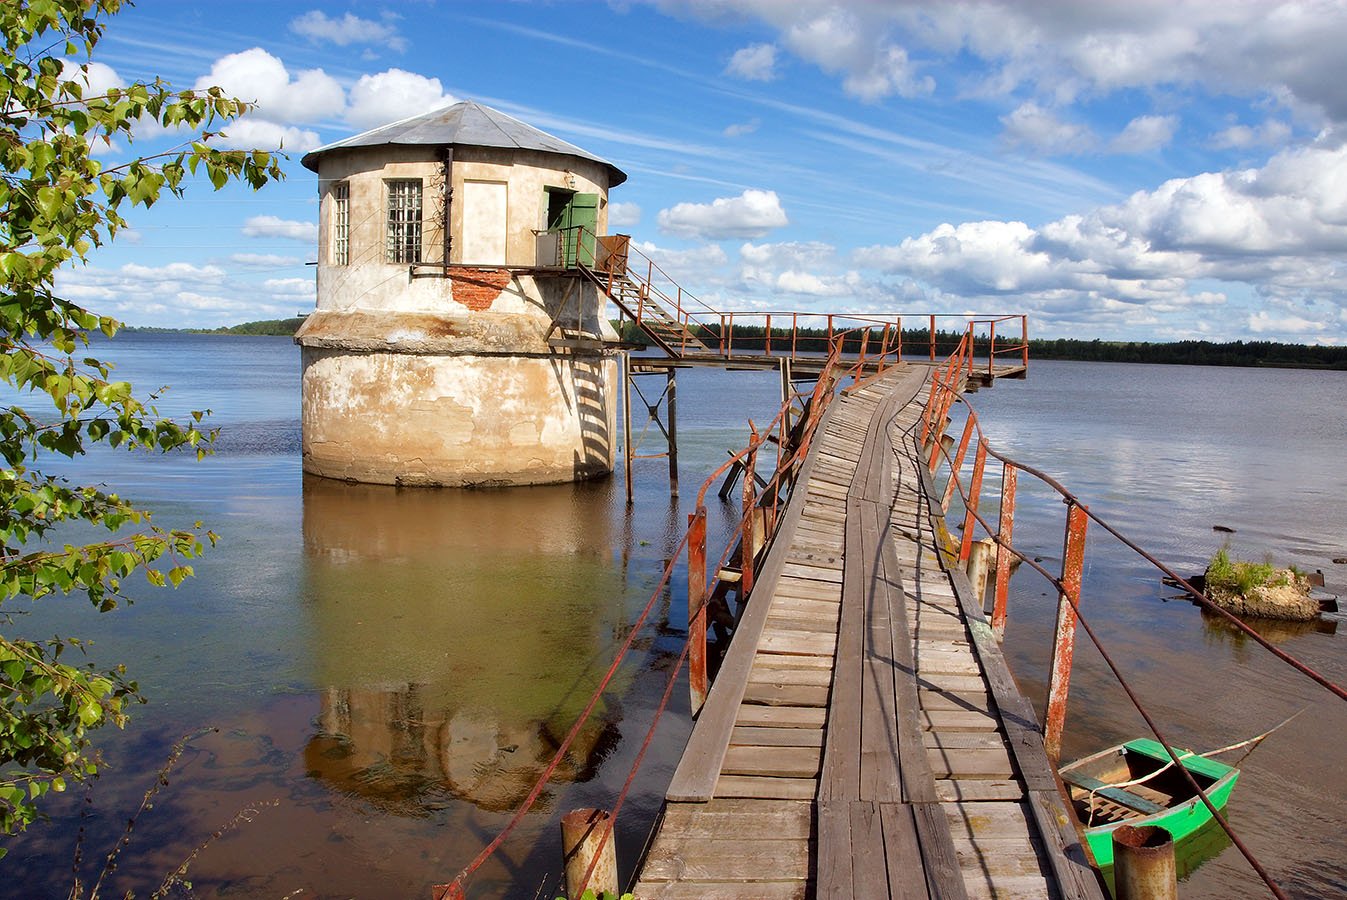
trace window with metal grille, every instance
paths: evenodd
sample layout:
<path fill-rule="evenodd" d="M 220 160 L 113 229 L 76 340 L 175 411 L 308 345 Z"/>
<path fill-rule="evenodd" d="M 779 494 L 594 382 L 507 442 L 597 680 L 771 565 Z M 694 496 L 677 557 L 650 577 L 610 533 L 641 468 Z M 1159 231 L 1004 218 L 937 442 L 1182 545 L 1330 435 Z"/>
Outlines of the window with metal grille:
<path fill-rule="evenodd" d="M 388 196 L 387 240 L 387 261 L 394 263 L 417 263 L 421 261 L 422 211 L 422 185 L 420 180 L 398 180 L 387 182 Z"/>
<path fill-rule="evenodd" d="M 335 265 L 349 265 L 349 183 L 341 182 L 332 186 L 332 199 L 331 262 Z"/>

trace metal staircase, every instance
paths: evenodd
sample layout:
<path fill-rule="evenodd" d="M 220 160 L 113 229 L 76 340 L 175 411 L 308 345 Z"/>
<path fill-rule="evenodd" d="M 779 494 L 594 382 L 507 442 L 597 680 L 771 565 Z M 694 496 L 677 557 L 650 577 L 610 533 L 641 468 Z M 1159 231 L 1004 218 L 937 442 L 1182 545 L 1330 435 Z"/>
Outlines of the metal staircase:
<path fill-rule="evenodd" d="M 712 357 L 719 354 L 697 337 L 693 329 L 697 324 L 688 318 L 660 291 L 651 289 L 651 285 L 634 277 L 629 273 L 616 274 L 597 272 L 581 264 L 581 270 L 622 312 L 636 323 L 650 340 L 672 358 L 682 358 L 690 356 Z"/>
<path fill-rule="evenodd" d="M 624 235 L 598 236 L 597 258 L 592 266 L 582 259 L 576 261 L 576 268 L 641 329 L 648 338 L 671 358 L 715 358 L 722 354 L 708 345 L 697 335 L 704 324 L 685 308 L 684 301 L 689 300 L 704 306 L 670 279 L 651 262 L 644 275 L 628 266 L 629 238 Z M 654 283 L 657 273 L 669 285 L 664 290 Z M 703 314 L 718 322 L 718 314 L 707 306 Z"/>

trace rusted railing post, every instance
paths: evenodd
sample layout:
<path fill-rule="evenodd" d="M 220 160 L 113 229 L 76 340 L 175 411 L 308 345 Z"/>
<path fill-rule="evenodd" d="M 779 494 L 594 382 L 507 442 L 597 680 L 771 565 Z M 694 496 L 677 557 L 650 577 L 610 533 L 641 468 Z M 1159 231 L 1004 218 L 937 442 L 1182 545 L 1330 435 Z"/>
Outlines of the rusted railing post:
<path fill-rule="evenodd" d="M 988 368 L 987 372 L 989 379 L 994 378 L 994 364 L 996 337 L 996 323 L 993 319 L 990 323 L 988 358 Z"/>
<path fill-rule="evenodd" d="M 923 426 L 920 440 L 923 447 L 927 445 L 935 418 L 937 403 L 937 393 L 940 388 L 939 374 L 938 370 L 931 379 L 928 399 L 924 410 L 923 421 Z"/>
<path fill-rule="evenodd" d="M 987 454 L 987 441 L 980 437 L 978 441 L 966 508 L 959 558 L 960 563 L 966 563 L 970 555 L 977 510 Z"/>
<path fill-rule="evenodd" d="M 677 437 L 677 401 L 676 368 L 671 367 L 666 370 L 666 406 L 667 434 L 670 495 L 675 498 L 678 496 L 678 460 Z"/>
<path fill-rule="evenodd" d="M 707 666 L 707 624 L 706 620 L 707 592 L 706 565 L 707 514 L 705 507 L 699 506 L 694 514 L 689 514 L 688 547 L 688 596 L 689 684 L 692 715 L 696 716 L 705 702 L 708 689 Z"/>
<path fill-rule="evenodd" d="M 1029 361 L 1029 351 L 1027 325 L 1027 315 L 1021 315 L 1022 331 L 1022 365 L 1027 368 Z"/>
<path fill-rule="evenodd" d="M 928 332 L 929 344 L 929 357 L 930 361 L 934 362 L 936 358 L 936 315 L 930 315 L 929 320 Z"/>
<path fill-rule="evenodd" d="M 632 467 L 632 454 L 633 450 L 631 408 L 632 377 L 630 355 L 629 351 L 623 351 L 621 355 L 623 423 L 623 440 L 624 476 L 627 506 L 631 506 L 633 502 Z"/>
<path fill-rule="evenodd" d="M 951 463 L 949 475 L 942 501 L 942 511 L 947 512 L 957 485 L 958 474 L 961 470 L 972 435 L 975 429 L 975 419 L 971 412 L 968 417 L 955 455 Z M 932 464 L 931 474 L 934 475 L 936 465 Z"/>
<path fill-rule="evenodd" d="M 966 327 L 966 356 L 967 374 L 971 379 L 974 369 L 973 361 L 975 344 L 974 327 L 973 322 L 969 321 Z"/>
<path fill-rule="evenodd" d="M 985 594 L 991 560 L 995 545 L 989 537 L 972 542 L 965 570 L 974 593 L 979 609 L 985 608 Z"/>
<path fill-rule="evenodd" d="M 1085 508 L 1069 501 L 1065 533 L 1061 582 L 1063 590 L 1059 602 L 1045 721 L 1044 741 L 1048 757 L 1054 763 L 1059 761 L 1073 658 L 1076 621 L 1075 605 L 1079 602 L 1088 518 Z"/>
<path fill-rule="evenodd" d="M 1169 832 L 1161 826 L 1139 826 L 1123 825 L 1113 831 L 1114 872 L 1117 900 L 1177 900 L 1177 872 L 1174 842 Z"/>
<path fill-rule="evenodd" d="M 998 638 L 1003 638 L 1007 614 L 1008 586 L 1011 574 L 1013 555 L 1011 551 L 1017 478 L 1017 468 L 1006 462 L 1003 466 L 1003 473 L 998 534 L 998 546 L 996 558 L 993 607 L 991 623 L 994 632 Z"/>
<path fill-rule="evenodd" d="M 767 357 L 771 355 L 771 315 L 767 314 L 765 318 L 764 353 Z"/>
<path fill-rule="evenodd" d="M 568 896 L 577 898 L 587 891 L 593 896 L 617 895 L 618 879 L 612 817 L 608 811 L 590 808 L 575 809 L 563 816 L 561 822 L 565 874 Z"/>
<path fill-rule="evenodd" d="M 756 473 L 758 433 L 753 428 L 751 448 L 745 459 L 745 466 L 743 492 L 743 509 L 741 549 L 741 596 L 746 598 L 753 587 L 756 534 Z"/>

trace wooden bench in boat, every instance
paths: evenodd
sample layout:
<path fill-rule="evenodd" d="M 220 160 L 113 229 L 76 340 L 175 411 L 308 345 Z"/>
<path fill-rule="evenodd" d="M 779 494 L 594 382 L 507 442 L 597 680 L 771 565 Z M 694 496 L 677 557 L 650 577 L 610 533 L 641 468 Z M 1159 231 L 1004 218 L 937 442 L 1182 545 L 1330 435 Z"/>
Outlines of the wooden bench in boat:
<path fill-rule="evenodd" d="M 1123 788 L 1114 787 L 1095 778 L 1078 773 L 1062 773 L 1062 778 L 1066 783 L 1083 789 L 1140 813 L 1150 815 L 1164 811 L 1164 807 Z"/>

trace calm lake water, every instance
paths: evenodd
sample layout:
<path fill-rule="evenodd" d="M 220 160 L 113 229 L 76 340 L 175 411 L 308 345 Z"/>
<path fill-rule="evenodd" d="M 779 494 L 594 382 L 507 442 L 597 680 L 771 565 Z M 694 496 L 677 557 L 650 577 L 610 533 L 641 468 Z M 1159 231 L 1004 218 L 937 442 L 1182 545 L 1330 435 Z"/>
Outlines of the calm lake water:
<path fill-rule="evenodd" d="M 209 407 L 222 431 L 217 454 L 204 462 L 100 452 L 65 469 L 144 502 L 164 526 L 204 520 L 223 540 L 179 591 L 144 590 L 136 605 L 100 616 L 73 600 L 46 599 L 17 621 L 19 631 L 93 636 L 97 661 L 126 661 L 149 699 L 125 732 L 99 735 L 109 766 L 86 813 L 85 879 L 122 831 L 176 739 L 203 728 L 137 828 L 104 894 L 146 894 L 241 810 L 257 811 L 202 849 L 189 874 L 197 895 L 247 897 L 428 897 L 431 883 L 450 880 L 507 821 L 583 706 L 679 541 L 699 483 L 777 406 L 776 375 L 689 370 L 679 374 L 681 498 L 671 505 L 664 460 L 636 461 L 636 505 L 627 508 L 621 477 L 579 486 L 464 492 L 353 486 L 302 477 L 299 458 L 298 351 L 287 339 L 130 334 L 98 349 L 143 390 L 173 384 L 159 405 L 167 413 Z M 1330 587 L 1347 594 L 1347 568 L 1330 562 L 1347 553 L 1347 470 L 1338 465 L 1347 374 L 1034 362 L 1030 379 L 971 396 L 997 446 L 1060 477 L 1123 530 L 1186 572 L 1196 572 L 1227 538 L 1235 554 L 1324 569 Z M 1248 759 L 1231 807 L 1231 820 L 1291 894 L 1306 898 L 1347 890 L 1342 799 L 1347 793 L 1344 705 L 1184 602 L 1168 602 L 1157 575 L 1093 532 L 1082 604 L 1171 739 L 1203 750 L 1241 740 L 1307 709 Z M 660 602 L 590 726 L 582 731 L 537 810 L 471 883 L 471 897 L 553 897 L 560 866 L 556 819 L 571 807 L 610 804 L 632 764 L 686 630 L 685 584 L 680 577 Z M 49 807 L 54 820 L 8 842 L 10 854 L 0 865 L 0 895 L 56 898 L 68 894 L 83 797 L 78 789 Z M 1144 732 L 1090 649 L 1078 650 L 1065 754 L 1075 757 Z M 690 725 L 681 683 L 621 818 L 618 855 L 630 866 L 639 852 Z M 1031 572 L 1015 578 L 1006 645 L 1019 683 L 1042 704 L 1054 602 Z M 1181 891 L 1184 898 L 1258 895 L 1260 887 L 1235 850 L 1215 844 Z M 1017 538 L 1056 565 L 1061 553 L 1061 506 L 1022 483 Z M 1339 682 L 1347 680 L 1341 634 L 1278 627 L 1275 640 Z M 657 450 L 654 434 L 638 452 Z"/>

